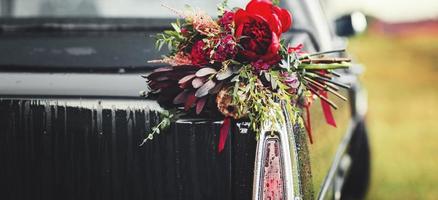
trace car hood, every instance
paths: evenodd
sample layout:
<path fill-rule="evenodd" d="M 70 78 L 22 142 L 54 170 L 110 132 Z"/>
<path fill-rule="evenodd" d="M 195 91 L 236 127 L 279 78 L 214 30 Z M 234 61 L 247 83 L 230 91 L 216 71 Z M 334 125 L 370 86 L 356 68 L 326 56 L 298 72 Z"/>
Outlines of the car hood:
<path fill-rule="evenodd" d="M 139 92 L 145 90 L 146 90 L 146 84 L 140 73 L 127 74 L 121 73 L 108 74 L 102 73 L 30 73 L 8 72 L 6 73 L 0 73 L 0 95 L 5 96 L 31 96 L 36 97 L 59 96 L 90 97 L 140 99 Z"/>

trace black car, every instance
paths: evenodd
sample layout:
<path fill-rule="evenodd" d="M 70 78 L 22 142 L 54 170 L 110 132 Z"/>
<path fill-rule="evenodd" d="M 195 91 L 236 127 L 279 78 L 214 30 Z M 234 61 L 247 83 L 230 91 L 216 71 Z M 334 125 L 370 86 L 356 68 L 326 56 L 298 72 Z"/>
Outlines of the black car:
<path fill-rule="evenodd" d="M 166 51 L 156 52 L 152 35 L 170 28 L 169 24 L 177 18 L 173 12 L 161 6 L 163 2 L 172 8 L 182 8 L 186 3 L 201 8 L 214 15 L 217 1 L 196 0 L 188 2 L 183 1 L 97 0 L 0 0 L 0 199 L 10 200 L 34 199 L 263 199 L 263 179 L 259 167 L 263 149 L 258 147 L 254 134 L 247 132 L 244 122 L 238 123 L 227 140 L 224 152 L 218 153 L 217 148 L 221 121 L 217 119 L 205 119 L 193 117 L 183 118 L 172 124 L 170 128 L 142 146 L 138 146 L 150 129 L 160 121 L 160 106 L 154 101 L 140 97 L 139 92 L 146 89 L 145 80 L 139 76 L 161 66 L 145 62 L 159 57 Z M 291 161 L 286 170 L 291 175 L 290 188 L 285 188 L 291 196 L 284 195 L 284 199 L 357 199 L 365 196 L 370 170 L 370 157 L 365 123 L 366 107 L 366 96 L 358 78 L 361 71 L 360 65 L 355 64 L 351 69 L 338 71 L 343 75 L 342 81 L 352 86 L 343 92 L 349 97 L 349 102 L 338 102 L 339 108 L 335 113 L 338 128 L 326 126 L 317 102 L 312 111 L 312 122 L 314 133 L 314 144 L 309 144 L 305 131 L 295 124 L 288 123 L 287 129 Z M 285 0 L 280 3 L 293 13 L 293 28 L 283 35 L 285 39 L 293 44 L 303 43 L 308 52 L 346 48 L 345 37 L 354 33 L 358 16 L 349 15 L 333 22 L 325 16 L 318 1 L 298 0 Z M 233 0 L 229 4 L 242 7 L 248 2 Z"/>

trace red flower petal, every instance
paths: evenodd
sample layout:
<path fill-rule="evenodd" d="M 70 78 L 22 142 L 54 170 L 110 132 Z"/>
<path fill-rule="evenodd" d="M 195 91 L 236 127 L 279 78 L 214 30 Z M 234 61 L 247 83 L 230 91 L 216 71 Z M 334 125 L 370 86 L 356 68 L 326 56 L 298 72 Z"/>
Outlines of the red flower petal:
<path fill-rule="evenodd" d="M 244 23 L 248 20 L 248 15 L 246 11 L 242 9 L 238 9 L 235 14 L 234 19 L 235 24 L 238 29 L 240 25 Z M 239 31 L 236 31 L 236 35 L 241 35 L 237 32 Z M 241 29 L 244 27 L 240 27 Z M 241 34 L 241 31 L 240 32 Z"/>
<path fill-rule="evenodd" d="M 266 60 L 270 60 L 278 55 L 278 52 L 280 48 L 280 45 L 278 36 L 274 33 L 272 35 L 272 40 L 271 44 L 268 49 L 267 54 L 266 54 L 259 59 Z"/>
<path fill-rule="evenodd" d="M 239 41 L 238 42 L 245 48 L 239 52 L 239 56 L 243 59 L 250 61 L 262 60 L 265 62 L 274 64 L 279 61 L 278 56 L 279 58 L 278 52 L 280 48 L 279 39 L 282 33 L 288 31 L 292 23 L 292 19 L 290 13 L 286 10 L 272 4 L 271 0 L 252 0 L 247 5 L 245 10 L 241 9 L 237 10 L 234 20 L 236 27 L 235 35 L 237 39 L 244 35 L 251 35 L 251 38 L 247 38 Z M 252 25 L 254 22 L 258 26 Z M 271 44 L 269 44 L 269 40 L 271 40 Z M 256 35 L 254 39 L 253 35 Z"/>
<path fill-rule="evenodd" d="M 238 40 L 242 35 L 243 30 L 244 26 L 243 25 L 239 25 L 238 27 L 237 25 L 237 28 L 235 32 L 235 35 Z"/>
<path fill-rule="evenodd" d="M 274 14 L 272 14 L 269 23 L 268 21 L 271 31 L 273 32 L 278 36 L 280 36 L 282 32 L 282 23 L 278 15 Z"/>
<path fill-rule="evenodd" d="M 285 9 L 281 9 L 280 15 L 282 22 L 282 32 L 285 32 L 289 30 L 292 24 L 292 16 L 290 12 Z"/>
<path fill-rule="evenodd" d="M 273 6 L 272 1 L 268 0 L 252 0 L 247 4 L 246 9 L 248 11 L 254 13 L 260 12 L 261 11 L 257 9 L 261 9 L 270 10 L 272 6 Z"/>
<path fill-rule="evenodd" d="M 282 9 L 277 6 L 274 6 L 271 1 L 263 0 L 253 0 L 247 5 L 246 10 L 248 13 L 259 16 L 269 23 L 271 30 L 279 35 L 283 32 L 283 26 L 284 23 L 288 23 L 287 21 L 283 21 L 284 15 L 283 17 Z"/>
<path fill-rule="evenodd" d="M 267 22 L 270 21 L 271 18 L 273 14 L 273 7 L 272 2 L 268 1 L 252 0 L 246 7 L 246 11 L 251 15 L 256 15 L 262 18 Z"/>

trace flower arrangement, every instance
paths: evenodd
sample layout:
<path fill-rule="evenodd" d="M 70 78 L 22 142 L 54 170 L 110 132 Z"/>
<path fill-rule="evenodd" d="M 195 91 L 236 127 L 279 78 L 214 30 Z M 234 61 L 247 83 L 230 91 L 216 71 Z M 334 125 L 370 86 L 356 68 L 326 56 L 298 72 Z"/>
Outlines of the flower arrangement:
<path fill-rule="evenodd" d="M 166 45 L 171 53 L 158 60 L 150 61 L 168 64 L 168 66 L 157 69 L 145 76 L 148 88 L 147 97 L 156 99 L 160 105 L 169 110 L 163 113 L 163 119 L 148 135 L 143 143 L 152 138 L 162 130 L 169 126 L 171 122 L 186 114 L 191 114 L 205 116 L 222 116 L 224 120 L 220 131 L 219 152 L 223 149 L 231 124 L 235 121 L 243 118 L 249 121 L 251 130 L 257 134 L 265 125 L 282 124 L 286 123 L 282 112 L 297 113 L 304 117 L 303 108 L 307 109 L 307 118 L 309 118 L 308 108 L 315 98 L 321 98 L 324 113 L 329 124 L 335 125 L 330 109 L 337 107 L 326 95 L 331 93 L 342 99 L 347 100 L 337 92 L 340 87 L 349 87 L 332 79 L 340 75 L 333 70 L 349 67 L 350 59 L 340 58 L 328 58 L 327 54 L 341 51 L 320 52 L 311 54 L 302 52 L 303 45 L 291 46 L 281 39 L 282 34 L 288 31 L 292 25 L 292 17 L 290 12 L 279 7 L 269 0 L 251 0 L 245 8 L 226 9 L 226 1 L 219 6 L 220 13 L 217 20 L 200 11 L 176 12 L 184 19 L 171 24 L 173 28 L 157 35 L 156 47 L 159 49 Z M 310 122 L 305 120 L 301 116 L 301 124 L 307 128 L 311 142 Z"/>

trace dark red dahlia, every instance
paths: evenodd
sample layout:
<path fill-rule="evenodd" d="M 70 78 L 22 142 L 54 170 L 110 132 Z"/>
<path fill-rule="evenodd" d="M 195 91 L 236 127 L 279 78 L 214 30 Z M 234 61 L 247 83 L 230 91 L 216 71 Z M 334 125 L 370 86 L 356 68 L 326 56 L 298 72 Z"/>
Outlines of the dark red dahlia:
<path fill-rule="evenodd" d="M 219 19 L 219 23 L 221 27 L 225 30 L 226 33 L 231 33 L 232 28 L 233 24 L 232 24 L 233 22 L 235 13 L 230 11 L 225 11 L 221 18 Z"/>
<path fill-rule="evenodd" d="M 252 67 L 257 71 L 261 71 L 270 69 L 271 67 L 281 61 L 281 57 L 278 55 L 276 55 L 271 58 L 271 59 L 267 61 L 260 59 L 259 59 L 255 61 L 251 62 Z"/>
<path fill-rule="evenodd" d="M 225 37 L 221 38 L 217 47 L 214 54 L 213 53 L 213 58 L 215 61 L 222 62 L 229 59 L 234 59 L 235 56 L 237 52 L 236 47 L 236 41 L 235 41 L 233 36 L 231 35 L 226 35 Z"/>
<path fill-rule="evenodd" d="M 195 65 L 203 65 L 208 63 L 209 57 L 209 50 L 205 49 L 205 44 L 202 40 L 198 40 L 200 41 L 195 42 L 192 47 L 191 52 L 190 54 L 192 59 L 192 63 Z"/>

